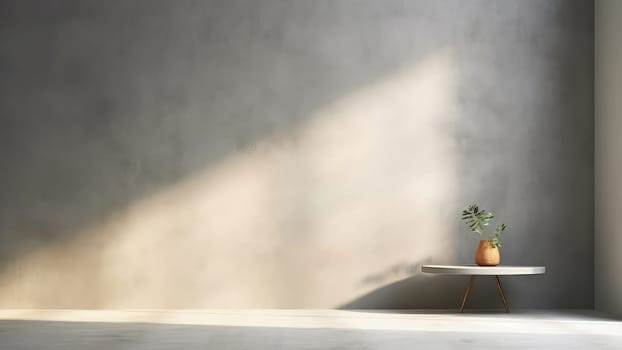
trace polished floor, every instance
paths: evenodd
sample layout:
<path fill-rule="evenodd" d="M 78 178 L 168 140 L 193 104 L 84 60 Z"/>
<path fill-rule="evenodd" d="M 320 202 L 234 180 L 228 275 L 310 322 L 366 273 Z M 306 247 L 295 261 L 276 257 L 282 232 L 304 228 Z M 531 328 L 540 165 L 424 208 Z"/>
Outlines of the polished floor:
<path fill-rule="evenodd" d="M 41 349 L 61 350 L 84 349 L 311 349 L 504 349 L 622 349 L 622 321 L 611 319 L 589 311 L 561 311 L 498 313 L 473 313 L 459 314 L 452 312 L 426 311 L 352 311 L 330 310 L 100 310 L 0 310 L 0 350 Z"/>

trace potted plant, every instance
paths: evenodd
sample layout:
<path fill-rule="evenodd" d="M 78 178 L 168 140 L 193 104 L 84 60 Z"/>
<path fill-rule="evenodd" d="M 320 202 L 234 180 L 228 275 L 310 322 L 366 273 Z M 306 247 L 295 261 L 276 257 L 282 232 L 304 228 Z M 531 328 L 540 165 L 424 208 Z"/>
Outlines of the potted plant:
<path fill-rule="evenodd" d="M 484 240 L 480 240 L 475 256 L 475 263 L 481 266 L 497 266 L 500 262 L 500 257 L 499 248 L 502 246 L 501 241 L 501 236 L 506 228 L 506 224 L 500 223 L 496 228 L 494 232 L 489 233 L 489 239 Z M 485 227 L 492 223 L 494 216 L 491 212 L 479 208 L 477 204 L 472 204 L 462 211 L 462 219 L 471 231 L 478 233 L 481 236 L 485 234 Z"/>

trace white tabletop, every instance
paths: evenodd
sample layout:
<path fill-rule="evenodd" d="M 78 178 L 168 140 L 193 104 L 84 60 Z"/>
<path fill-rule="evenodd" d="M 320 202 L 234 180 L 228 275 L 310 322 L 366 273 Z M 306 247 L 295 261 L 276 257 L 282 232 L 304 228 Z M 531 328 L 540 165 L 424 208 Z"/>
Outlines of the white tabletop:
<path fill-rule="evenodd" d="M 513 266 L 507 265 L 489 266 L 467 265 L 421 265 L 421 271 L 425 273 L 457 275 L 527 275 L 544 274 L 547 269 L 543 266 Z"/>

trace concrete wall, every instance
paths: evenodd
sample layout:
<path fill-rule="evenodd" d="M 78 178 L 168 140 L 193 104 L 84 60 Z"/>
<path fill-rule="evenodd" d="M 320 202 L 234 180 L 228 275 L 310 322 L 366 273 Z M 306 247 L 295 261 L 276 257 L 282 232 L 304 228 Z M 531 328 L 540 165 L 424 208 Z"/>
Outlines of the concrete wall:
<path fill-rule="evenodd" d="M 622 43 L 619 38 L 622 31 L 622 2 L 597 0 L 595 4 L 595 103 L 595 155 L 595 176 L 596 180 L 595 193 L 595 308 L 601 311 L 622 316 L 622 255 L 619 251 L 622 247 L 622 231 L 619 224 L 619 216 L 622 209 L 622 185 L 619 180 L 622 176 L 622 161 L 619 156 L 622 149 L 622 141 L 618 132 L 622 129 L 622 101 L 619 94 L 622 89 Z"/>
<path fill-rule="evenodd" d="M 0 307 L 369 307 L 454 308 L 461 299 L 465 278 L 421 276 L 417 267 L 423 263 L 471 263 L 478 238 L 458 220 L 460 209 L 475 200 L 509 226 L 501 256 L 505 264 L 543 264 L 549 269 L 546 276 L 508 278 L 503 281 L 512 307 L 585 308 L 593 307 L 593 5 L 591 1 L 250 1 L 1 1 L 0 5 L 0 159 Z M 501 307 L 492 279 L 477 280 L 470 307 Z"/>

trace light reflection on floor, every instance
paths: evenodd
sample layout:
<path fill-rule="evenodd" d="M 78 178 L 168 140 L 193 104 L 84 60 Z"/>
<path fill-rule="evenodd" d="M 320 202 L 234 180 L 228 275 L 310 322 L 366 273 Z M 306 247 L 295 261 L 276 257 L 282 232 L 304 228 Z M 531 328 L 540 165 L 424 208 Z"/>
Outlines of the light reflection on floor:
<path fill-rule="evenodd" d="M 424 348 L 442 349 L 458 347 L 466 349 L 530 348 L 565 349 L 622 349 L 622 322 L 587 311 L 539 311 L 504 313 L 478 313 L 460 314 L 449 311 L 356 311 L 334 310 L 1 310 L 0 315 L 0 349 L 206 349 L 333 349 L 392 349 L 413 348 L 417 343 Z"/>

